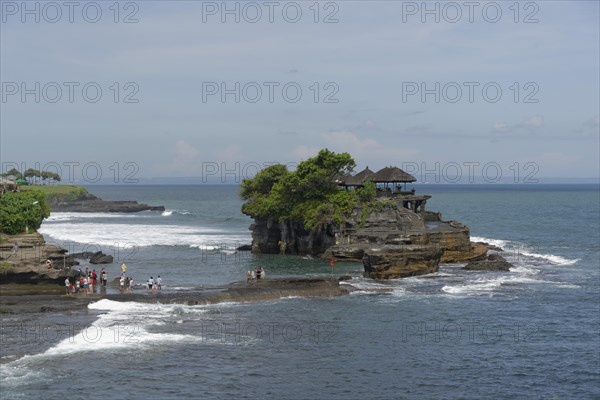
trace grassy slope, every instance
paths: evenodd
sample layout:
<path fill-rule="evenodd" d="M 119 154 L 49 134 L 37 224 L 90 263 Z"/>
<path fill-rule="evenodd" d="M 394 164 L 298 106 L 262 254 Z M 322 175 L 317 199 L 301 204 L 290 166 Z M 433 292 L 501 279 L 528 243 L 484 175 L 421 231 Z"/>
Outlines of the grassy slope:
<path fill-rule="evenodd" d="M 86 196 L 89 192 L 84 188 L 79 186 L 69 185 L 34 185 L 30 186 L 20 186 L 20 191 L 36 190 L 40 190 L 46 194 L 47 202 L 51 205 L 60 202 L 71 201 L 75 201 Z"/>

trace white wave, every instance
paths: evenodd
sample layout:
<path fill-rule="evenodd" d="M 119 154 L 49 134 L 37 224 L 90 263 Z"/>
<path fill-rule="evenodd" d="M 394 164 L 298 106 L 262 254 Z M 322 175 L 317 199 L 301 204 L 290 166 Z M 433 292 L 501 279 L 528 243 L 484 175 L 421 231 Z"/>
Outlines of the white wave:
<path fill-rule="evenodd" d="M 104 299 L 97 302 L 88 305 L 89 310 L 109 311 L 105 314 L 100 315 L 98 319 L 75 335 L 65 339 L 46 351 L 42 356 L 62 355 L 83 352 L 138 347 L 146 347 L 150 344 L 161 342 L 169 342 L 192 341 L 199 340 L 196 335 L 150 332 L 148 327 L 166 325 L 170 317 L 181 314 L 201 314 L 207 312 L 202 307 L 173 304 L 121 302 Z"/>
<path fill-rule="evenodd" d="M 519 254 L 529 257 L 549 261 L 550 263 L 563 266 L 572 265 L 576 264 L 581 259 L 569 259 L 564 257 L 551 254 L 540 254 L 521 250 Z"/>
<path fill-rule="evenodd" d="M 556 286 L 560 288 L 576 289 L 581 288 L 581 286 L 574 284 L 561 283 L 557 283 Z"/>
<path fill-rule="evenodd" d="M 508 240 L 493 239 L 476 236 L 472 236 L 470 241 L 477 242 L 485 242 L 499 247 L 507 252 L 504 256 L 509 257 L 513 254 L 513 258 L 520 258 L 523 256 L 550 262 L 551 264 L 564 266 L 576 264 L 581 259 L 570 259 L 565 257 L 552 254 L 542 254 L 533 252 L 529 250 L 527 245 L 521 243 L 508 241 Z"/>
<path fill-rule="evenodd" d="M 49 218 L 46 219 L 45 222 L 60 222 L 76 220 L 83 219 L 90 219 L 92 218 L 97 219 L 130 218 L 139 218 L 143 214 L 119 213 L 98 213 L 64 212 L 52 212 Z"/>
<path fill-rule="evenodd" d="M 495 281 L 489 281 L 491 282 L 480 283 L 476 283 L 464 285 L 458 285 L 454 286 L 446 285 L 442 287 L 441 291 L 451 294 L 479 294 L 487 292 L 493 291 L 500 287 L 501 282 Z"/>
<path fill-rule="evenodd" d="M 193 213 L 187 210 L 166 210 L 160 215 L 165 216 L 170 216 L 174 214 L 179 215 L 193 215 Z"/>
<path fill-rule="evenodd" d="M 222 229 L 203 227 L 196 227 L 172 225 L 152 225 L 148 224 L 78 223 L 64 222 L 55 224 L 45 224 L 40 227 L 39 232 L 53 239 L 66 242 L 74 242 L 86 244 L 93 244 L 103 246 L 122 246 L 127 243 L 133 247 L 140 247 L 160 245 L 173 246 L 203 246 L 207 245 L 214 246 L 232 245 L 249 242 L 251 238 L 248 233 L 233 232 Z"/>
<path fill-rule="evenodd" d="M 194 342 L 202 341 L 201 337 L 196 334 L 181 334 L 150 331 L 150 327 L 170 326 L 173 321 L 178 322 L 181 314 L 203 314 L 207 311 L 201 306 L 193 306 L 174 304 L 155 304 L 131 302 L 120 302 L 103 299 L 88 305 L 89 310 L 105 311 L 92 324 L 79 331 L 74 330 L 65 333 L 65 338 L 41 354 L 27 355 L 0 366 L 0 384 L 4 387 L 17 387 L 28 381 L 45 382 L 54 378 L 46 375 L 42 371 L 38 371 L 47 358 L 70 356 L 89 352 L 133 350 L 141 351 L 161 343 Z"/>
<path fill-rule="evenodd" d="M 238 252 L 237 250 L 236 250 L 238 246 L 225 245 L 221 243 L 217 243 L 213 245 L 208 244 L 192 245 L 188 246 L 191 248 L 196 248 L 200 250 L 207 251 L 219 251 L 226 254 L 234 254 Z"/>
<path fill-rule="evenodd" d="M 55 380 L 45 374 L 43 370 L 36 369 L 21 365 L 20 360 L 23 360 L 31 356 L 26 356 L 18 360 L 8 363 L 2 363 L 0 366 L 0 387 L 3 389 L 13 388 L 18 388 L 29 382 L 46 383 L 50 383 Z"/>
<path fill-rule="evenodd" d="M 506 240 L 496 239 L 492 239 L 484 237 L 476 236 L 471 236 L 470 239 L 473 242 L 484 242 L 498 247 L 502 249 L 506 249 L 505 248 L 509 243 L 510 242 Z"/>
<path fill-rule="evenodd" d="M 520 266 L 511 269 L 510 273 L 492 277 L 483 277 L 463 283 L 455 285 L 448 284 L 442 287 L 443 292 L 451 294 L 470 294 L 479 295 L 497 291 L 504 285 L 511 285 L 534 284 L 544 283 L 546 282 L 538 278 L 540 271 L 535 269 Z"/>

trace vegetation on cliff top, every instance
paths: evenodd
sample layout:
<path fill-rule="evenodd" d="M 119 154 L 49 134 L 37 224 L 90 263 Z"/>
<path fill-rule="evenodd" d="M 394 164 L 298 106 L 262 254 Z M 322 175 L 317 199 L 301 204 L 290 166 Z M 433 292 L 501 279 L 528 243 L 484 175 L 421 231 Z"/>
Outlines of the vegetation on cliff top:
<path fill-rule="evenodd" d="M 247 200 L 242 207 L 242 212 L 254 218 L 274 218 L 280 222 L 293 221 L 302 221 L 307 229 L 316 229 L 333 222 L 339 223 L 346 219 L 358 203 L 371 201 L 375 196 L 375 185 L 368 181 L 363 188 L 356 190 L 340 190 L 334 180 L 338 176 L 350 174 L 355 166 L 355 162 L 349 153 L 337 153 L 324 149 L 315 156 L 299 163 L 295 171 L 289 171 L 285 165 L 275 164 L 268 167 L 259 172 L 254 178 L 244 179 L 241 185 L 241 197 Z"/>
<path fill-rule="evenodd" d="M 50 206 L 62 202 L 75 201 L 89 196 L 88 191 L 82 187 L 70 185 L 34 185 L 30 186 L 19 186 L 19 192 L 8 192 L 0 197 L 0 232 L 13 235 L 17 234 L 30 230 L 37 230 L 45 218 L 49 217 L 50 213 Z"/>
<path fill-rule="evenodd" d="M 89 195 L 89 192 L 83 187 L 71 185 L 45 185 L 41 186 L 21 186 L 20 190 L 24 192 L 34 190 L 42 191 L 46 196 L 48 204 L 52 205 L 61 202 L 70 202 L 82 199 Z"/>
<path fill-rule="evenodd" d="M 6 193 L 0 197 L 0 232 L 6 233 L 11 235 L 24 232 L 29 229 L 37 230 L 40 226 L 44 218 L 47 218 L 50 214 L 50 209 L 46 200 L 46 196 L 44 192 L 40 190 L 28 190 L 21 192 L 10 192 Z"/>

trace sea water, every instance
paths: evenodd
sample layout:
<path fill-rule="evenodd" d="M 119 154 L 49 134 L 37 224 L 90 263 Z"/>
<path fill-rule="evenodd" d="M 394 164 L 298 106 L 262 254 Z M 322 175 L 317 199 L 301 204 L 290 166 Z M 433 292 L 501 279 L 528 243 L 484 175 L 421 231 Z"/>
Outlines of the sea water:
<path fill-rule="evenodd" d="M 228 303 L 205 306 L 192 306 L 99 300 L 83 311 L 26 316 L 2 315 L 1 399 L 65 398 L 140 399 L 199 398 L 384 399 L 495 398 L 592 399 L 600 397 L 600 193 L 597 185 L 421 185 L 416 191 L 433 195 L 426 207 L 469 225 L 473 240 L 487 241 L 504 249 L 502 255 L 516 266 L 509 272 L 462 271 L 463 264 L 446 264 L 434 275 L 378 282 L 362 277 L 362 264 L 337 262 L 333 273 L 353 275 L 350 284 L 360 289 L 350 295 L 333 298 L 288 298 L 252 304 Z M 331 276 L 329 262 L 308 257 L 257 255 L 235 250 L 239 245 L 251 243 L 250 219 L 241 213 L 237 186 L 139 186 L 91 186 L 91 192 L 106 200 L 133 200 L 166 207 L 166 211 L 131 214 L 53 213 L 40 229 L 47 241 L 59 243 L 73 252 L 100 251 L 114 256 L 114 263 L 105 265 L 111 280 L 119 275 L 122 262 L 143 292 L 146 279 L 160 275 L 166 291 L 184 291 L 196 286 L 214 286 L 244 280 L 246 271 L 263 265 L 268 276 Z"/>

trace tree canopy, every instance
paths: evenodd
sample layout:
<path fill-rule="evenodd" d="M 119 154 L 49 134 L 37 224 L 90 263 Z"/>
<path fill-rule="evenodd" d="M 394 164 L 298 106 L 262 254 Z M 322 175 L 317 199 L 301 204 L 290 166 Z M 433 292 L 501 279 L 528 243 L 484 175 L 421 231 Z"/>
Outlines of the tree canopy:
<path fill-rule="evenodd" d="M 244 179 L 241 185 L 241 197 L 246 201 L 242 207 L 242 212 L 254 218 L 267 217 L 276 218 L 279 222 L 290 221 L 302 221 L 308 229 L 317 228 L 333 221 L 340 222 L 349 214 L 357 203 L 371 197 L 370 192 L 373 188 L 369 186 L 368 191 L 361 189 L 354 191 L 340 190 L 334 180 L 336 176 L 351 174 L 355 166 L 355 162 L 349 153 L 336 153 L 323 148 L 317 155 L 302 162 L 298 165 L 295 171 L 289 171 L 285 165 L 279 164 L 272 165 L 260 171 L 254 178 Z"/>
<path fill-rule="evenodd" d="M 13 176 L 18 179 L 22 179 L 24 178 L 22 174 L 15 168 L 13 168 L 8 171 L 0 175 L 4 177 Z"/>
<path fill-rule="evenodd" d="M 16 168 L 12 168 L 12 169 L 0 175 L 5 177 L 8 176 L 13 176 L 19 179 L 27 179 L 30 183 L 35 181 L 36 178 L 41 179 L 44 184 L 49 180 L 53 182 L 60 182 L 61 178 L 59 174 L 54 172 L 48 171 L 42 171 L 31 168 L 29 168 L 23 173 L 19 172 Z"/>
<path fill-rule="evenodd" d="M 47 203 L 45 193 L 36 189 L 24 192 L 9 192 L 0 197 L 0 232 L 11 234 L 16 234 L 24 232 L 28 226 L 28 228 L 37 230 L 40 226 L 44 218 L 47 218 L 50 214 L 50 209 Z"/>

